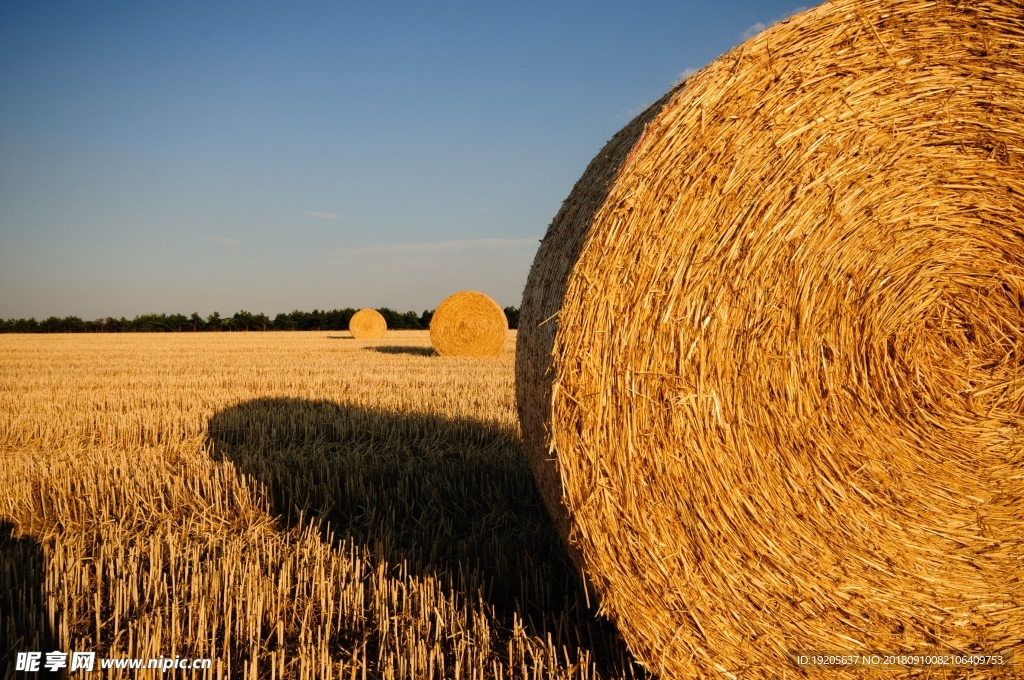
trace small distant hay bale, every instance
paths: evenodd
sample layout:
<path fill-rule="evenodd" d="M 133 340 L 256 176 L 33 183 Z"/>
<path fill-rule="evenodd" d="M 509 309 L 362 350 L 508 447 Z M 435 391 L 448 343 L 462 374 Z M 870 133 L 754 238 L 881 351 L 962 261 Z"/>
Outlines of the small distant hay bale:
<path fill-rule="evenodd" d="M 492 357 L 500 355 L 508 335 L 508 323 L 504 312 L 498 303 L 483 293 L 472 291 L 462 291 L 446 298 L 435 311 L 430 323 L 430 338 L 433 346 L 440 356 Z"/>
<path fill-rule="evenodd" d="M 517 394 L 524 443 L 542 494 L 573 555 L 638 660 L 661 677 L 804 678 L 786 655 L 801 650 L 1013 650 L 1024 659 L 1024 446 L 1024 59 L 1024 9 L 1018 1 L 944 2 L 841 0 L 804 12 L 747 41 L 674 88 L 611 139 L 577 183 L 544 237 L 524 290 L 516 354 Z M 855 671 L 828 669 L 829 677 L 852 678 Z"/>
<path fill-rule="evenodd" d="M 349 325 L 349 329 L 353 337 L 359 339 L 379 339 L 385 336 L 387 325 L 385 318 L 376 309 L 364 308 L 355 313 L 350 320 Z"/>

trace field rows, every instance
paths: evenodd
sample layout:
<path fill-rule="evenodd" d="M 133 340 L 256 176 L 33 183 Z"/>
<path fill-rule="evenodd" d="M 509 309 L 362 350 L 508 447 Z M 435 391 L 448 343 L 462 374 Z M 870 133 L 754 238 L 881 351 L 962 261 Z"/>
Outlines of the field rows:
<path fill-rule="evenodd" d="M 10 661 L 15 651 L 96 651 L 100 657 L 210 657 L 215 663 L 209 677 L 512 678 L 626 676 L 638 673 L 609 624 L 596 616 L 537 496 L 520 447 L 513 389 L 513 336 L 500 359 L 446 359 L 432 355 L 426 332 L 390 332 L 382 341 L 358 342 L 344 333 L 156 334 L 5 336 L 0 339 L 0 520 L 0 603 L 3 607 L 2 643 Z"/>

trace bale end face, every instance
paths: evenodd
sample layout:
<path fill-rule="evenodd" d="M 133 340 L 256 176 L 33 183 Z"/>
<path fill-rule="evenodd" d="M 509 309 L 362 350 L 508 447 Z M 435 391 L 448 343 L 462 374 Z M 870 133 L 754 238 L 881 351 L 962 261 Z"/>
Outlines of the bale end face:
<path fill-rule="evenodd" d="M 969 3 L 837 0 L 777 24 L 688 79 L 612 139 L 575 187 L 541 243 L 524 293 L 516 358 L 517 393 L 524 443 L 543 495 L 585 573 L 638 660 L 662 677 L 779 678 L 794 670 L 786 650 L 964 650 L 1024 652 L 1020 557 L 1024 552 L 1024 461 L 1018 432 L 1024 427 L 1024 64 L 1024 13 L 1019 2 L 985 0 Z"/>
<path fill-rule="evenodd" d="M 349 329 L 353 337 L 357 339 L 379 339 L 385 336 L 387 328 L 386 321 L 382 315 L 374 309 L 369 308 L 365 308 L 358 311 L 351 319 L 349 323 Z"/>
<path fill-rule="evenodd" d="M 504 312 L 498 303 L 483 293 L 472 291 L 463 291 L 447 297 L 437 308 L 430 322 L 430 337 L 433 346 L 440 356 L 491 357 L 501 355 L 508 335 L 508 323 Z"/>

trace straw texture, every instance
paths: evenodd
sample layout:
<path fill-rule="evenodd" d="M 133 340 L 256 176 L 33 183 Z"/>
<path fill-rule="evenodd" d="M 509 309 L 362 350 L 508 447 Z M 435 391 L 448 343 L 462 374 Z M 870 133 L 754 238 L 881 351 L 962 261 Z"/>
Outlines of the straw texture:
<path fill-rule="evenodd" d="M 463 291 L 447 297 L 435 311 L 430 323 L 430 339 L 435 350 L 442 356 L 458 356 L 487 357 L 500 355 L 508 335 L 508 323 L 504 312 L 498 303 L 483 293 L 472 291 Z"/>
<path fill-rule="evenodd" d="M 349 325 L 349 329 L 353 337 L 359 339 L 379 339 L 385 336 L 387 325 L 385 318 L 378 312 L 371 308 L 364 308 L 355 313 L 350 320 Z"/>
<path fill-rule="evenodd" d="M 592 162 L 556 216 L 538 251 L 523 297 L 517 346 L 517 391 L 524 442 L 542 493 L 582 569 L 637 658 L 663 677 L 780 678 L 807 675 L 786 659 L 792 650 L 1013 650 L 1024 659 L 1024 441 L 1019 434 L 1024 397 L 1024 8 L 1020 2 L 868 2 L 830 2 L 766 30 L 680 84 L 617 134 Z M 830 678 L 854 677 L 854 671 L 827 671 Z M 984 669 L 971 677 L 1004 677 Z"/>

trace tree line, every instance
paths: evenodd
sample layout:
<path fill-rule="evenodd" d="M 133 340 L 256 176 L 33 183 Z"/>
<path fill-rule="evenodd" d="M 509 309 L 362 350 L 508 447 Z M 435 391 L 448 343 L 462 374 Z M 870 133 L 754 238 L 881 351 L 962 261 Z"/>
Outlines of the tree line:
<path fill-rule="evenodd" d="M 108 317 L 89 321 L 73 316 L 61 318 L 51 317 L 38 321 L 34 318 L 0 320 L 0 333 L 69 333 L 250 331 L 348 330 L 350 318 L 359 310 L 347 308 L 331 310 L 296 311 L 278 314 L 272 319 L 265 314 L 255 314 L 242 310 L 229 317 L 221 317 L 217 311 L 204 318 L 195 312 L 188 316 L 180 314 L 149 314 L 136 316 L 132 319 Z M 426 310 L 419 314 L 413 311 L 400 313 L 385 307 L 377 310 L 385 319 L 389 329 L 427 330 L 435 310 Z M 503 308 L 511 328 L 518 328 L 519 310 L 514 306 Z"/>

